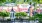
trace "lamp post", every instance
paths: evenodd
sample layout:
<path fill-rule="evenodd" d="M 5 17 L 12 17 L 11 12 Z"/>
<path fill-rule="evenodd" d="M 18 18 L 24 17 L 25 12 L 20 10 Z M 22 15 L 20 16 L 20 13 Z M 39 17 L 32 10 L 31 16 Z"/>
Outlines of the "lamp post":
<path fill-rule="evenodd" d="M 10 13 L 10 16 L 12 23 L 14 23 L 14 15 L 13 6 Z"/>
<path fill-rule="evenodd" d="M 10 12 L 10 15 L 11 23 L 16 23 L 14 21 L 15 15 L 15 11 L 13 9 L 13 5 L 14 7 L 13 3 L 12 6 L 11 4 L 12 8 Z"/>

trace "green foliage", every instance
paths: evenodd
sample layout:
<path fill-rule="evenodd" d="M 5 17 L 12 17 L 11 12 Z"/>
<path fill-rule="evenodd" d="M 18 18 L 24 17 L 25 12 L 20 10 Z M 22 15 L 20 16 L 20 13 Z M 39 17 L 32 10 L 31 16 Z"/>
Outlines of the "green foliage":
<path fill-rule="evenodd" d="M 32 2 L 40 3 L 39 2 L 41 1 L 39 0 L 32 0 Z"/>
<path fill-rule="evenodd" d="M 2 3 L 6 2 L 6 0 L 0 0 L 0 3 Z"/>
<path fill-rule="evenodd" d="M 15 0 L 11 0 L 12 3 L 15 3 L 17 1 Z"/>
<path fill-rule="evenodd" d="M 24 2 L 24 0 L 16 0 L 16 3 L 19 4 L 23 4 Z"/>
<path fill-rule="evenodd" d="M 32 0 L 32 2 L 36 2 L 38 4 L 42 3 L 42 0 Z"/>
<path fill-rule="evenodd" d="M 23 17 L 27 16 L 27 13 L 23 12 L 20 12 L 20 16 L 24 16 Z"/>
<path fill-rule="evenodd" d="M 33 17 L 29 17 L 29 20 L 35 20 L 37 18 Z"/>
<path fill-rule="evenodd" d="M 2 12 L 0 12 L 0 16 L 2 16 Z"/>
<path fill-rule="evenodd" d="M 35 14 L 33 15 L 35 16 L 29 17 L 29 20 L 36 20 L 36 19 L 40 20 L 42 17 L 42 15 L 37 13 Z"/>
<path fill-rule="evenodd" d="M 5 11 L 6 12 L 3 11 L 1 12 L 0 13 L 0 17 L 2 17 L 4 21 L 4 16 L 5 17 L 8 17 L 10 13 Z"/>
<path fill-rule="evenodd" d="M 29 2 L 29 0 L 26 1 Z"/>
<path fill-rule="evenodd" d="M 10 13 L 8 12 L 0 12 L 0 16 L 5 17 L 9 16 Z"/>
<path fill-rule="evenodd" d="M 42 4 L 42 0 L 40 0 L 40 4 Z"/>
<path fill-rule="evenodd" d="M 38 18 L 38 21 L 42 22 L 42 14 L 37 14 L 33 17 Z"/>
<path fill-rule="evenodd" d="M 18 14 L 17 12 L 15 16 L 18 17 L 26 17 L 27 15 L 27 13 L 23 12 L 19 12 Z"/>
<path fill-rule="evenodd" d="M 35 16 L 39 14 L 37 13 L 35 13 L 34 16 L 30 17 L 29 15 L 29 20 L 36 20 L 37 16 Z"/>
<path fill-rule="evenodd" d="M 14 16 L 19 17 L 20 15 L 20 13 L 16 13 L 16 15 Z"/>
<path fill-rule="evenodd" d="M 35 17 L 41 19 L 42 18 L 42 14 L 36 14 Z"/>
<path fill-rule="evenodd" d="M 29 20 L 34 20 L 38 19 L 38 21 L 42 22 L 42 14 L 35 13 L 37 14 L 33 15 L 35 16 L 29 17 Z"/>

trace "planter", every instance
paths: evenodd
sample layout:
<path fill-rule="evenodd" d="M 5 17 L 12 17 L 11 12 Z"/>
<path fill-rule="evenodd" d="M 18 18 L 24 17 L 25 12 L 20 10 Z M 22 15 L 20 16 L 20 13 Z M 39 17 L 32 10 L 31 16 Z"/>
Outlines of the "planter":
<path fill-rule="evenodd" d="M 30 17 L 20 17 L 23 19 L 28 19 Z"/>
<path fill-rule="evenodd" d="M 11 21 L 11 19 L 7 19 L 7 21 Z"/>

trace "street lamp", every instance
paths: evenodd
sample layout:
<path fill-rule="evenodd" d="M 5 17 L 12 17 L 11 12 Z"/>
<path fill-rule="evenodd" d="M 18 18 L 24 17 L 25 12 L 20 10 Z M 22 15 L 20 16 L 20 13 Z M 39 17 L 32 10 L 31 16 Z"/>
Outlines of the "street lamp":
<path fill-rule="evenodd" d="M 10 16 L 12 23 L 14 23 L 14 15 L 15 11 L 14 13 L 13 6 L 10 13 Z"/>
<path fill-rule="evenodd" d="M 10 16 L 12 23 L 14 23 L 15 13 L 14 9 L 13 11 L 13 6 L 15 5 L 11 4 L 12 8 L 10 12 Z"/>

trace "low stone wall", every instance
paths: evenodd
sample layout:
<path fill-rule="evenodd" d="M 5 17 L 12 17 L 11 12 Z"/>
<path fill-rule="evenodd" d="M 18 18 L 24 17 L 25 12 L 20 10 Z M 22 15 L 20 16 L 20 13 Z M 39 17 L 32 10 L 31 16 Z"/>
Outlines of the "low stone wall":
<path fill-rule="evenodd" d="M 2 23 L 13 23 L 11 22 L 16 23 L 38 23 L 38 20 L 34 20 L 36 21 L 32 20 L 33 21 L 22 19 L 24 20 L 18 20 L 20 19 L 16 20 L 16 19 L 13 21 L 0 21 Z"/>

